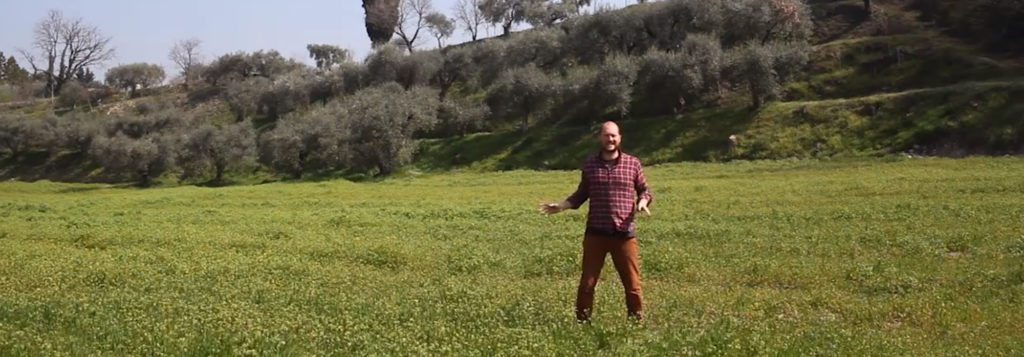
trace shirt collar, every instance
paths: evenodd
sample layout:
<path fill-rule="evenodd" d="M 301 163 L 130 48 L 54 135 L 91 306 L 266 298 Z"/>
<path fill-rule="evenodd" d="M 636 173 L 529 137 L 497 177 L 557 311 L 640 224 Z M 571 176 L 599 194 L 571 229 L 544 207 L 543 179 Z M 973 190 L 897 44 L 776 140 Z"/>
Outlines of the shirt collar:
<path fill-rule="evenodd" d="M 620 149 L 616 151 L 618 154 L 615 159 L 608 161 L 610 160 L 604 160 L 602 155 L 604 151 L 599 151 L 596 155 L 596 157 L 597 161 L 601 163 L 608 164 L 617 165 L 621 160 L 625 154 Z"/>

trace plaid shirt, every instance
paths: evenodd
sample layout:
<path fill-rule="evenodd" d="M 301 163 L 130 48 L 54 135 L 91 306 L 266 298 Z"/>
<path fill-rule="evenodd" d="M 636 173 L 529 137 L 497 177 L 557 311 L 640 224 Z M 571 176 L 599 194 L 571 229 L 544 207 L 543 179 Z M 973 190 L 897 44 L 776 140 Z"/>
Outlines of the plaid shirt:
<path fill-rule="evenodd" d="M 587 233 L 620 237 L 635 237 L 635 205 L 638 197 L 647 199 L 649 203 L 652 199 L 639 159 L 633 156 L 620 152 L 618 159 L 611 161 L 605 161 L 597 154 L 587 159 L 583 165 L 581 179 L 578 188 L 567 200 L 573 209 L 578 209 L 589 197 L 590 205 L 587 220 Z"/>

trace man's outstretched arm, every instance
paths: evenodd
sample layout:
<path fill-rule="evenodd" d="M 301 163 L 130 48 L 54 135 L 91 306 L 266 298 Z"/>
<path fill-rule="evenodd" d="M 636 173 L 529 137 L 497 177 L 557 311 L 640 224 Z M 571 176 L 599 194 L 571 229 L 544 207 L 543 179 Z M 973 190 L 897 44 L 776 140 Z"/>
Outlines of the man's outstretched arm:
<path fill-rule="evenodd" d="M 580 181 L 577 190 L 564 201 L 556 203 L 546 203 L 541 205 L 541 211 L 545 214 L 553 214 L 561 212 L 568 209 L 578 209 L 589 197 L 589 185 L 586 179 L 585 173 L 582 173 Z"/>

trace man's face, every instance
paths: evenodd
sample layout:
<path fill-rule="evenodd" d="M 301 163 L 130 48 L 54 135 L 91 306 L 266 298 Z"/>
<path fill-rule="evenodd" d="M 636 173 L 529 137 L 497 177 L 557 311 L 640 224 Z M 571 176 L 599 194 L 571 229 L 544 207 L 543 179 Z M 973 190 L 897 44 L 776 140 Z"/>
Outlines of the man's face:
<path fill-rule="evenodd" d="M 599 141 L 603 151 L 608 152 L 614 152 L 619 150 L 621 139 L 617 125 L 612 124 L 610 125 L 604 125 L 599 136 Z"/>

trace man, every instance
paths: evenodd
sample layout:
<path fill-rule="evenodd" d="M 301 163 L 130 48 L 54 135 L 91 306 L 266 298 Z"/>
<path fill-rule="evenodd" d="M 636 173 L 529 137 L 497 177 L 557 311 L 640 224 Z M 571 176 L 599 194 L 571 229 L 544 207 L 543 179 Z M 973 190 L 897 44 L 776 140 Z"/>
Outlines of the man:
<path fill-rule="evenodd" d="M 583 244 L 582 273 L 577 292 L 576 315 L 579 322 L 588 322 L 591 314 L 596 284 L 606 255 L 611 254 L 614 265 L 623 284 L 628 315 L 638 320 L 642 319 L 642 298 L 638 267 L 637 248 L 634 219 L 637 212 L 650 213 L 648 206 L 652 199 L 639 159 L 620 151 L 621 138 L 617 124 L 609 121 L 602 125 L 599 137 L 601 148 L 599 153 L 585 160 L 578 189 L 563 202 L 542 204 L 541 209 L 544 214 L 554 214 L 571 208 L 577 210 L 589 197 L 590 205 Z"/>

